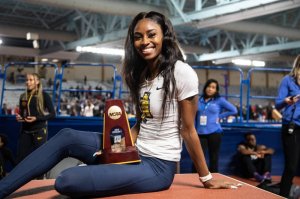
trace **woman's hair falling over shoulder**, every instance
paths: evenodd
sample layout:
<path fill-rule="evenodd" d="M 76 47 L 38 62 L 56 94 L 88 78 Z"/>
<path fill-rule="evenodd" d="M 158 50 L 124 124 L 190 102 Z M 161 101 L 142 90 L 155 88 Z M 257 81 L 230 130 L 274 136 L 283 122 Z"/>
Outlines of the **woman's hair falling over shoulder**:
<path fill-rule="evenodd" d="M 298 73 L 300 70 L 300 55 L 298 55 L 295 59 L 293 65 L 293 67 L 290 73 L 291 76 L 295 78 L 297 78 Z"/>
<path fill-rule="evenodd" d="M 177 60 L 183 61 L 183 56 L 178 44 L 174 30 L 170 20 L 166 18 L 163 14 L 156 12 L 153 11 L 149 12 L 142 12 L 135 16 L 130 25 L 128 29 L 127 37 L 125 43 L 125 55 L 123 63 L 123 67 L 122 71 L 123 77 L 130 91 L 132 99 L 138 111 L 139 94 L 141 85 L 145 80 L 147 76 L 147 70 L 148 70 L 146 61 L 141 57 L 137 51 L 134 46 L 134 31 L 135 27 L 139 21 L 146 18 L 151 20 L 160 25 L 163 35 L 162 51 L 158 58 L 157 64 L 158 72 L 163 76 L 164 80 L 163 87 L 164 91 L 163 104 L 162 102 L 163 113 L 162 117 L 164 118 L 166 103 L 167 98 L 172 98 L 175 93 L 175 89 L 170 90 L 172 84 L 172 88 L 176 88 L 176 85 L 174 75 L 174 66 Z"/>

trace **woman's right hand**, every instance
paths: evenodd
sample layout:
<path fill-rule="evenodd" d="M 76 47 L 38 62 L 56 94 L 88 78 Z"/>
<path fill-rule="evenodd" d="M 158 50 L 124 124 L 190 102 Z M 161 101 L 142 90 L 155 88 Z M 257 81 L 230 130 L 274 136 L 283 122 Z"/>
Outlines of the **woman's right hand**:
<path fill-rule="evenodd" d="M 17 112 L 16 114 L 16 120 L 19 122 L 23 122 L 24 120 Z"/>
<path fill-rule="evenodd" d="M 292 96 L 287 96 L 289 97 L 286 97 L 284 101 L 285 101 L 285 103 L 289 104 L 287 105 L 291 105 L 295 102 L 294 101 Z"/>
<path fill-rule="evenodd" d="M 210 179 L 212 180 L 207 181 L 203 183 L 204 187 L 208 189 L 236 189 L 241 186 L 242 186 L 242 184 L 234 182 L 230 182 L 221 180 Z"/>

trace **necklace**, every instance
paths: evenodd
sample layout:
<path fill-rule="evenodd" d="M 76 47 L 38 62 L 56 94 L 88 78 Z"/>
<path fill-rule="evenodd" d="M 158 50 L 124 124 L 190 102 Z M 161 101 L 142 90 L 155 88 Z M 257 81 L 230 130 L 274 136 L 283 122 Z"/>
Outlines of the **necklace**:
<path fill-rule="evenodd" d="M 146 85 L 146 89 L 144 89 L 148 91 L 146 92 L 150 92 L 151 88 L 152 89 L 154 82 L 154 80 L 150 80 L 150 82 L 147 78 L 145 79 Z"/>

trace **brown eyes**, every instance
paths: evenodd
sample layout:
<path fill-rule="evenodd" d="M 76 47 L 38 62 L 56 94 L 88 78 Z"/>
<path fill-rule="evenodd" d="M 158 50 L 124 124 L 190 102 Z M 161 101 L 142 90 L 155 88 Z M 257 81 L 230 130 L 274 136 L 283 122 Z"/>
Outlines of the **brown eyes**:
<path fill-rule="evenodd" d="M 138 40 L 142 38 L 142 36 L 138 35 L 134 35 L 134 40 Z"/>
<path fill-rule="evenodd" d="M 135 34 L 134 37 L 134 39 L 135 41 L 143 39 L 143 35 L 139 34 Z M 149 35 L 148 33 L 146 37 L 149 39 L 154 38 L 155 38 L 156 34 L 157 33 L 149 33 Z"/>
<path fill-rule="evenodd" d="M 150 38 L 153 38 L 157 35 L 155 33 L 151 33 L 147 36 Z"/>

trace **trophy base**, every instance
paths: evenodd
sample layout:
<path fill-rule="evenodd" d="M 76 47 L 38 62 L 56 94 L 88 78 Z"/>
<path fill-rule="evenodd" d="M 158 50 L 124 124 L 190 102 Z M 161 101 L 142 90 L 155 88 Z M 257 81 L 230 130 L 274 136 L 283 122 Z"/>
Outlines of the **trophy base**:
<path fill-rule="evenodd" d="M 111 149 L 107 150 L 103 150 L 103 151 L 99 158 L 100 158 L 99 162 L 102 164 L 121 164 L 132 163 L 141 162 L 140 158 L 138 154 L 137 150 L 135 146 L 127 146 L 125 150 L 125 151 L 120 152 L 116 153 L 117 152 L 112 152 Z"/>

